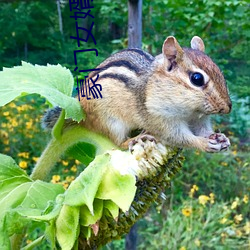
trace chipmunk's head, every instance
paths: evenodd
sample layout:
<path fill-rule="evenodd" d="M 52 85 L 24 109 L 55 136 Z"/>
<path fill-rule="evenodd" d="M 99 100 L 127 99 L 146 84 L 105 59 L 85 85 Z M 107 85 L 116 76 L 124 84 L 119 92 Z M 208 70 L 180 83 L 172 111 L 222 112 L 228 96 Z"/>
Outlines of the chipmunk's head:
<path fill-rule="evenodd" d="M 171 36 L 164 41 L 161 60 L 166 76 L 175 79 L 173 82 L 179 85 L 182 94 L 184 94 L 184 98 L 189 98 L 192 102 L 196 110 L 205 114 L 222 113 L 226 114 L 230 112 L 232 106 L 227 87 L 224 77 L 217 65 L 204 53 L 205 47 L 201 38 L 197 36 L 194 36 L 191 41 L 191 48 L 181 48 L 175 37 Z"/>

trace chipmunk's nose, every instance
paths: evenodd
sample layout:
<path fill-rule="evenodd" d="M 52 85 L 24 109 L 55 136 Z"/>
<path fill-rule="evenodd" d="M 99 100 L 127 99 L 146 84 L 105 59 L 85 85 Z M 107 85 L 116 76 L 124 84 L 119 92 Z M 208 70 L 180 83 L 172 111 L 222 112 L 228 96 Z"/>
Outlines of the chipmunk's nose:
<path fill-rule="evenodd" d="M 230 100 L 223 108 L 219 110 L 219 113 L 223 114 L 227 114 L 231 112 L 232 107 L 232 103 Z"/>

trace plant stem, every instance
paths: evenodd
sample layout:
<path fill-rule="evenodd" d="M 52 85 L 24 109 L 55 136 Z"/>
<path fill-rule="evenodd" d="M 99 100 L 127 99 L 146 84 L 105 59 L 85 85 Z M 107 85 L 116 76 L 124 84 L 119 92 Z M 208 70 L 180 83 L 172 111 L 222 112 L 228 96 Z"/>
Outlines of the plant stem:
<path fill-rule="evenodd" d="M 59 160 L 61 155 L 71 146 L 79 142 L 84 142 L 92 144 L 95 146 L 97 151 L 96 154 L 97 155 L 101 154 L 108 150 L 119 148 L 109 140 L 101 135 L 91 131 L 81 126 L 73 126 L 64 130 L 60 138 L 52 138 L 44 151 L 38 161 L 30 177 L 34 180 L 40 179 L 41 180 L 46 180 L 46 179 L 58 160 Z"/>
<path fill-rule="evenodd" d="M 24 236 L 25 236 L 26 226 L 23 230 L 23 233 L 19 234 L 14 234 L 10 239 L 11 245 L 11 249 L 14 250 L 20 250 Z"/>

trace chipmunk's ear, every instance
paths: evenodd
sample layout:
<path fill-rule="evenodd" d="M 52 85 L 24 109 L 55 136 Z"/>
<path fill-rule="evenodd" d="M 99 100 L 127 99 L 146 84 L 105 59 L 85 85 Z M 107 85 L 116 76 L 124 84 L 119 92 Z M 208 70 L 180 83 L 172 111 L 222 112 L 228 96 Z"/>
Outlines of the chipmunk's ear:
<path fill-rule="evenodd" d="M 205 51 L 205 46 L 203 40 L 199 37 L 198 36 L 194 36 L 191 41 L 191 48 L 197 50 L 199 50 L 203 52 Z"/>
<path fill-rule="evenodd" d="M 177 62 L 182 59 L 183 53 L 184 53 L 182 49 L 177 41 L 175 37 L 171 36 L 169 36 L 164 42 L 162 49 L 162 54 L 163 52 L 164 57 L 166 57 L 170 62 L 177 61 Z"/>

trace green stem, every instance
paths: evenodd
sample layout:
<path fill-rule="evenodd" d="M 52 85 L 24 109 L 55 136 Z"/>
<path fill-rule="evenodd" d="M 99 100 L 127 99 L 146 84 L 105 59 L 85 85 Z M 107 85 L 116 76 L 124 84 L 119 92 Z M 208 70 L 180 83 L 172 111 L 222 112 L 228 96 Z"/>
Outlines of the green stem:
<path fill-rule="evenodd" d="M 41 180 L 45 180 L 48 176 L 52 169 L 60 158 L 63 153 L 71 146 L 79 142 L 84 142 L 92 144 L 95 146 L 97 151 L 96 154 L 97 155 L 101 154 L 108 150 L 119 148 L 109 140 L 101 135 L 91 131 L 81 126 L 73 126 L 64 130 L 62 135 L 58 138 L 52 138 L 44 151 L 38 161 L 30 177 L 34 180 L 40 179 Z"/>
<path fill-rule="evenodd" d="M 21 234 L 14 234 L 10 239 L 11 245 L 11 249 L 14 250 L 20 250 L 24 236 L 25 236 L 26 226 L 23 230 L 23 233 Z"/>

